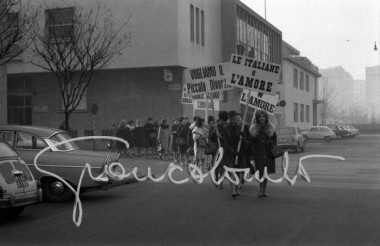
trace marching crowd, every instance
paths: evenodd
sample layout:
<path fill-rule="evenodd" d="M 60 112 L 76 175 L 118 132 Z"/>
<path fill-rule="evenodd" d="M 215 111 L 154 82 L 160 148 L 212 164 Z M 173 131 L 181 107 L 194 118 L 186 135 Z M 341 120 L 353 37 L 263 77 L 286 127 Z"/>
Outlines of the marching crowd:
<path fill-rule="evenodd" d="M 114 136 L 124 139 L 131 145 L 127 149 L 123 142 L 117 141 L 112 143 L 112 147 L 114 151 L 118 151 L 121 155 L 126 157 L 141 156 L 141 151 L 145 151 L 146 158 L 150 157 L 149 150 L 151 150 L 151 156 L 158 155 L 164 161 L 168 160 L 169 154 L 173 155 L 174 162 L 181 165 L 186 165 L 191 161 L 189 157 L 193 156 L 192 163 L 203 167 L 207 159 L 209 159 L 209 169 L 214 162 L 218 147 L 221 146 L 224 150 L 222 161 L 216 169 L 215 173 L 217 181 L 224 171 L 223 166 L 234 168 L 250 168 L 251 174 L 258 170 L 261 178 L 264 172 L 264 167 L 267 167 L 268 174 L 275 173 L 275 158 L 272 153 L 272 149 L 276 144 L 277 138 L 274 124 L 270 123 L 266 112 L 258 110 L 255 116 L 255 122 L 252 126 L 243 125 L 243 121 L 242 116 L 235 111 L 220 111 L 217 120 L 212 116 L 209 116 L 206 124 L 205 119 L 195 116 L 192 123 L 188 117 L 181 117 L 173 120 L 171 126 L 165 118 L 158 122 L 149 117 L 143 126 L 140 120 L 132 121 L 121 120 L 120 122 L 115 121 L 112 126 Z M 257 197 L 269 197 L 266 191 L 267 179 L 260 183 L 260 189 Z M 231 183 L 232 195 L 234 199 L 239 195 L 239 189 L 242 183 L 237 186 Z M 240 181 L 243 182 L 243 173 L 239 173 Z M 223 183 L 217 187 L 223 190 Z M 241 143 L 238 151 L 239 142 Z"/>

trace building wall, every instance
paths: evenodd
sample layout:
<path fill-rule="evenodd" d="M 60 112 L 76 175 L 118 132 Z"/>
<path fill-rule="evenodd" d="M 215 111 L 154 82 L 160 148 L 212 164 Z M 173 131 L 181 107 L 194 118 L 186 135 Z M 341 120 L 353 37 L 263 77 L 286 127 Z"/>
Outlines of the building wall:
<path fill-rule="evenodd" d="M 380 105 L 380 66 L 375 66 L 371 67 L 366 67 L 366 98 L 367 98 L 366 102 L 368 106 L 366 107 L 370 122 L 374 123 L 375 122 L 379 122 L 380 120 L 380 109 L 379 111 Z"/>
<path fill-rule="evenodd" d="M 7 89 L 7 77 L 6 66 L 0 66 L 0 124 L 6 124 L 7 122 L 7 99 L 6 95 Z"/>
<path fill-rule="evenodd" d="M 92 123 L 93 117 L 89 109 L 93 103 L 97 104 L 99 108 L 96 118 L 97 126 L 97 134 L 101 134 L 101 129 L 108 129 L 114 120 L 122 120 L 120 119 L 132 120 L 141 119 L 142 123 L 145 123 L 148 116 L 159 120 L 165 117 L 169 120 L 182 115 L 182 110 L 179 93 L 170 89 L 171 85 L 176 84 L 180 84 L 182 74 L 180 68 L 174 67 L 174 82 L 165 82 L 161 79 L 163 76 L 163 69 L 159 68 L 127 69 L 110 70 L 99 72 L 94 78 L 87 91 L 87 110 L 73 112 L 70 119 L 70 124 L 72 129 L 78 130 L 78 135 L 83 135 L 85 129 L 92 129 Z M 32 90 L 36 91 L 32 98 L 33 112 L 32 125 L 41 125 L 45 126 L 58 127 L 64 119 L 64 113 L 59 107 L 60 103 L 59 86 L 52 74 L 44 73 L 34 73 L 32 74 L 24 74 L 21 76 L 30 76 L 32 84 Z M 164 96 L 166 100 L 161 100 Z"/>
<path fill-rule="evenodd" d="M 167 68 L 173 68 L 176 79 L 174 83 L 183 83 L 183 68 L 212 64 L 228 61 L 232 53 L 236 53 L 236 41 L 237 5 L 241 6 L 258 20 L 259 28 L 273 29 L 277 34 L 276 42 L 281 44 L 281 32 L 260 17 L 237 0 L 230 1 L 224 0 L 191 0 L 187 1 L 167 0 L 103 0 L 99 1 L 108 5 L 116 18 L 124 20 L 131 17 L 129 25 L 133 38 L 133 44 L 129 47 L 103 72 L 96 76 L 88 92 L 88 107 L 97 99 L 100 108 L 99 115 L 103 108 L 109 108 L 111 103 L 115 103 L 116 113 L 111 116 L 109 111 L 102 113 L 99 123 L 107 127 L 114 119 L 125 118 L 137 118 L 151 116 L 155 118 L 166 117 L 173 117 L 183 115 L 192 116 L 192 106 L 184 106 L 178 103 L 181 96 L 181 89 L 168 90 L 167 82 L 162 81 L 162 69 Z M 27 74 L 31 76 L 33 85 L 38 95 L 33 98 L 33 103 L 43 104 L 42 100 L 49 94 L 45 90 L 59 90 L 46 82 L 52 80 L 52 76 L 28 62 L 37 59 L 26 52 L 23 56 L 24 62 L 13 62 L 8 65 L 8 72 L 9 76 Z M 205 15 L 205 45 L 203 46 L 190 41 L 190 4 L 204 11 Z M 33 124 L 46 124 L 57 127 L 63 119 L 63 114 L 56 109 L 58 102 L 47 98 L 48 112 L 54 115 L 50 118 L 46 116 L 45 107 L 38 107 L 34 113 Z M 238 102 L 241 92 L 239 88 L 225 93 L 225 99 L 221 104 L 222 110 L 233 110 L 242 111 L 242 107 Z M 95 4 L 93 0 L 76 1 L 72 0 L 62 1 L 49 1 L 50 8 L 63 7 L 71 7 L 75 1 L 86 8 Z M 74 113 L 73 122 L 75 128 L 76 120 L 81 123 L 87 122 L 88 112 Z M 33 4 L 43 4 L 45 0 L 35 0 Z M 129 113 L 126 117 L 122 114 L 122 110 Z M 103 101 L 104 95 L 111 99 Z M 276 60 L 282 60 L 278 54 Z M 41 24 L 45 22 L 44 15 Z M 195 112 L 200 115 L 205 112 Z M 117 88 L 113 92 L 111 88 Z M 38 86 L 42 87 L 40 92 Z"/>
<path fill-rule="evenodd" d="M 282 110 L 284 119 L 283 121 L 285 125 L 290 126 L 297 126 L 301 129 L 307 129 L 312 126 L 314 121 L 313 112 L 314 88 L 314 80 L 315 76 L 309 73 L 300 67 L 286 60 L 283 60 L 282 67 L 282 74 L 283 82 L 281 94 L 281 98 L 286 101 L 286 106 L 278 110 Z M 310 79 L 310 91 L 307 93 L 306 88 L 302 91 L 299 87 L 294 89 L 293 82 L 293 70 L 294 68 L 298 70 L 298 73 L 303 72 L 309 75 Z M 294 122 L 294 103 L 298 103 L 298 122 Z M 301 122 L 300 113 L 300 106 L 301 104 L 305 105 L 304 118 L 304 122 Z M 306 120 L 306 105 L 309 105 L 310 110 L 309 114 L 310 120 L 308 123 Z"/>

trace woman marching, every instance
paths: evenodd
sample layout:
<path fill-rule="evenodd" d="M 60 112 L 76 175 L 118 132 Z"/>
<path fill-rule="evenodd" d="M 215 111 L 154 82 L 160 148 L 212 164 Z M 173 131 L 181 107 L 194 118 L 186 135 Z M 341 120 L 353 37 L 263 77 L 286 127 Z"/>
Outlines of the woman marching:
<path fill-rule="evenodd" d="M 258 110 L 255 117 L 256 123 L 250 127 L 249 131 L 251 136 L 251 147 L 253 160 L 255 163 L 256 170 L 259 170 L 260 180 L 264 173 L 264 168 L 267 167 L 268 174 L 275 173 L 275 159 L 272 154 L 271 149 L 276 145 L 277 141 L 277 136 L 275 132 L 275 125 L 268 121 L 268 114 L 264 111 Z M 260 189 L 258 195 L 259 198 L 266 197 L 270 196 L 266 191 L 267 183 L 267 179 L 264 179 L 260 184 Z"/>
<path fill-rule="evenodd" d="M 241 133 L 241 127 L 237 123 L 237 115 L 236 111 L 229 111 L 228 115 L 229 119 L 229 123 L 225 126 L 222 133 L 223 143 L 224 152 L 222 161 L 223 165 L 224 165 L 230 168 L 244 168 L 243 154 L 237 151 Z M 238 191 L 238 185 L 234 185 L 231 181 L 230 183 L 232 191 L 232 195 L 233 199 L 240 195 Z M 245 149 L 245 141 L 241 141 L 241 149 Z M 238 156 L 238 162 L 236 165 L 235 162 L 236 156 Z"/>
<path fill-rule="evenodd" d="M 160 160 L 162 158 L 164 162 L 166 162 L 168 157 L 169 145 L 170 135 L 170 131 L 168 123 L 166 119 L 162 119 L 161 122 L 160 127 L 159 125 L 158 135 L 157 139 L 159 144 L 161 144 L 162 148 L 162 155 L 160 156 Z"/>
<path fill-rule="evenodd" d="M 205 160 L 205 150 L 206 140 L 208 136 L 208 132 L 206 127 L 205 124 L 205 120 L 201 118 L 197 118 L 196 120 L 194 129 L 192 131 L 194 143 L 194 164 L 203 168 L 203 167 Z"/>

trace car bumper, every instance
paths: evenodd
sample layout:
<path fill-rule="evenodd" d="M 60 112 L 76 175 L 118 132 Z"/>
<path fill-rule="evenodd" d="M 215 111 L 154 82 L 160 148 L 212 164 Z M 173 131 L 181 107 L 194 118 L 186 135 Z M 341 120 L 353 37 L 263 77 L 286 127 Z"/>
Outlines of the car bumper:
<path fill-rule="evenodd" d="M 0 208 L 7 208 L 23 206 L 32 204 L 37 203 L 42 201 L 42 190 L 38 188 L 37 192 L 23 196 L 18 196 L 14 193 L 9 194 L 5 194 L 3 195 L 6 197 L 0 198 Z"/>
<path fill-rule="evenodd" d="M 296 149 L 297 148 L 297 144 L 286 144 L 288 143 L 280 144 L 282 143 L 276 145 L 280 146 L 282 149 Z"/>

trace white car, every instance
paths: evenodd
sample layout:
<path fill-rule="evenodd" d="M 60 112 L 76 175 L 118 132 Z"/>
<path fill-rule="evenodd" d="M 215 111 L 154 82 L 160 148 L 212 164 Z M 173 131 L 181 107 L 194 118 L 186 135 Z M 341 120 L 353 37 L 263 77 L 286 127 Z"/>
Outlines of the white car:
<path fill-rule="evenodd" d="M 25 163 L 11 147 L 11 146 L 4 142 L 0 141 L 0 217 L 10 217 L 19 215 L 24 210 L 25 206 L 33 204 L 42 201 L 42 191 L 38 181 L 36 181 Z"/>
<path fill-rule="evenodd" d="M 329 142 L 334 139 L 336 139 L 336 135 L 335 134 L 329 127 L 325 126 L 313 126 L 309 131 L 303 132 L 302 133 L 306 141 L 311 140 L 323 140 L 327 142 Z"/>

